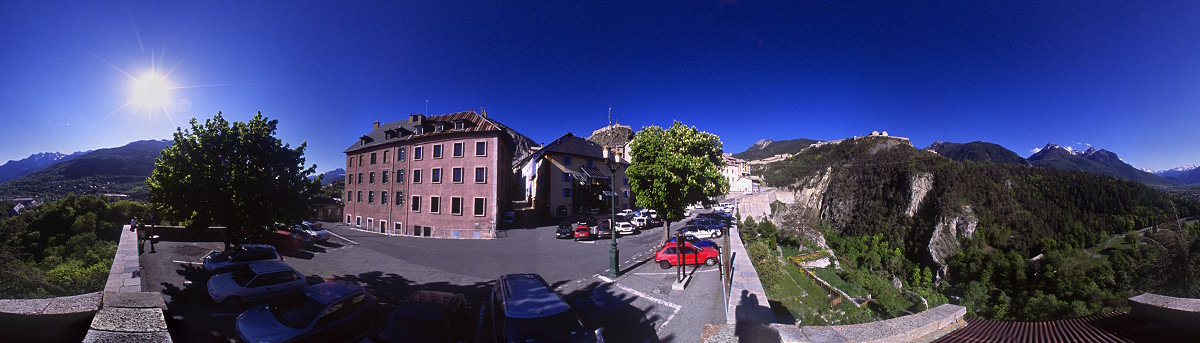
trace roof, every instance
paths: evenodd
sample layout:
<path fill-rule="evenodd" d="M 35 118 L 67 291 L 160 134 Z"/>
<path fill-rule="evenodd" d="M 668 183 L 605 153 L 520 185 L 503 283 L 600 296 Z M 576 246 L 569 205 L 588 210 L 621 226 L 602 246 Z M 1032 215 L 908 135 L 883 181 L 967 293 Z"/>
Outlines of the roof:
<path fill-rule="evenodd" d="M 506 297 L 505 306 L 505 314 L 512 318 L 536 318 L 559 314 L 570 310 L 570 306 L 560 298 L 538 274 L 508 274 L 499 279 L 504 283 L 503 288 Z"/>
<path fill-rule="evenodd" d="M 245 250 L 276 250 L 273 246 L 265 244 L 241 244 L 240 246 Z"/>
<path fill-rule="evenodd" d="M 363 291 L 360 286 L 344 281 L 331 281 L 309 286 L 304 288 L 303 293 L 308 297 L 322 304 L 329 304 L 335 301 L 357 293 Z"/>
<path fill-rule="evenodd" d="M 576 136 L 572 133 L 568 132 L 554 141 L 543 146 L 539 149 L 528 155 L 527 158 L 513 159 L 518 162 L 513 166 L 519 166 L 546 154 L 551 153 L 566 154 L 598 159 L 604 159 L 604 149 L 601 145 L 586 139 Z M 627 162 L 621 161 L 622 164 L 627 165 Z"/>
<path fill-rule="evenodd" d="M 1190 332 L 1148 323 L 1123 312 L 1110 313 L 1080 318 L 1040 322 L 1012 322 L 977 319 L 967 319 L 967 325 L 943 336 L 932 342 L 1185 342 L 1189 341 L 1194 342 L 1200 337 L 1200 333 Z"/>
<path fill-rule="evenodd" d="M 290 270 L 294 270 L 294 269 L 282 261 L 274 260 L 267 260 L 269 261 L 255 262 L 248 264 L 250 270 L 257 274 L 269 273 Z"/>

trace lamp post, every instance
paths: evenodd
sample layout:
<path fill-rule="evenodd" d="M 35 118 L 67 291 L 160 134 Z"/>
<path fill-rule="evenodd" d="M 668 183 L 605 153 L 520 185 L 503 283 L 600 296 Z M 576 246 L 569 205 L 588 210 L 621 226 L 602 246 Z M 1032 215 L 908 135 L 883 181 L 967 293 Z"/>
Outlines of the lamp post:
<path fill-rule="evenodd" d="M 617 202 L 615 181 L 616 177 L 616 172 L 620 166 L 615 152 L 610 150 L 614 149 L 606 146 L 603 151 L 605 164 L 610 171 L 610 189 L 612 201 L 610 223 L 611 242 L 610 255 L 610 267 L 608 275 L 613 278 L 617 277 L 619 273 L 619 252 L 617 239 L 618 233 L 616 229 L 616 208 Z"/>

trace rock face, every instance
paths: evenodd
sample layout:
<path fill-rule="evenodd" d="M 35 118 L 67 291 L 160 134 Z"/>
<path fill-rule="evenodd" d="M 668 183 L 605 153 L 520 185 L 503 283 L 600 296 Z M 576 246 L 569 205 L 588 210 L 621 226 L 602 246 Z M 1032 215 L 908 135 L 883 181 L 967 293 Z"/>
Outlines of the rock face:
<path fill-rule="evenodd" d="M 932 189 L 933 181 L 933 175 L 930 173 L 919 173 L 910 178 L 910 201 L 908 206 L 905 211 L 906 217 L 911 217 L 916 213 L 928 192 Z"/>
<path fill-rule="evenodd" d="M 948 271 L 947 258 L 961 251 L 960 240 L 972 237 L 978 225 L 978 220 L 970 206 L 962 206 L 959 213 L 942 215 L 934 229 L 929 244 L 929 251 L 933 260 L 938 266 L 938 280 L 944 277 Z"/>

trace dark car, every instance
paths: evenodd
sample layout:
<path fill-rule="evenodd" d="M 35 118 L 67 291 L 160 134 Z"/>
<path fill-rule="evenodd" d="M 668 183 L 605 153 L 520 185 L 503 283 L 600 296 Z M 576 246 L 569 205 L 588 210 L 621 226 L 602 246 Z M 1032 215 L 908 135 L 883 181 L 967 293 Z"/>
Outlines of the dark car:
<path fill-rule="evenodd" d="M 498 342 L 603 342 L 600 328 L 594 332 L 585 328 L 576 312 L 537 274 L 509 274 L 499 278 L 493 287 L 490 306 L 494 339 Z"/>
<path fill-rule="evenodd" d="M 421 290 L 415 293 L 390 314 L 383 325 L 372 330 L 371 338 L 375 341 L 391 343 L 410 342 L 416 343 L 427 342 L 467 342 L 474 328 L 468 302 L 462 294 Z"/>
<path fill-rule="evenodd" d="M 235 267 L 244 266 L 250 263 L 283 259 L 272 246 L 263 244 L 241 244 L 222 252 L 213 252 L 203 258 L 202 267 L 211 272 L 218 272 L 230 270 Z"/>
<path fill-rule="evenodd" d="M 589 218 L 582 216 L 573 216 L 567 218 L 560 222 L 556 231 L 556 237 L 561 239 L 566 238 L 573 238 L 575 229 L 578 223 L 583 222 L 588 222 Z"/>
<path fill-rule="evenodd" d="M 269 304 L 248 309 L 237 317 L 235 327 L 239 338 L 246 342 L 310 342 L 355 341 L 365 336 L 369 328 L 369 317 L 376 312 L 376 298 L 357 285 L 345 282 L 334 281 L 308 286 L 299 293 L 276 301 Z"/>
<path fill-rule="evenodd" d="M 717 243 L 710 240 L 702 239 L 689 235 L 684 235 L 684 241 L 694 246 L 704 248 L 715 248 L 719 245 Z M 667 241 L 667 245 L 672 245 L 676 242 L 676 238 L 672 237 Z"/>

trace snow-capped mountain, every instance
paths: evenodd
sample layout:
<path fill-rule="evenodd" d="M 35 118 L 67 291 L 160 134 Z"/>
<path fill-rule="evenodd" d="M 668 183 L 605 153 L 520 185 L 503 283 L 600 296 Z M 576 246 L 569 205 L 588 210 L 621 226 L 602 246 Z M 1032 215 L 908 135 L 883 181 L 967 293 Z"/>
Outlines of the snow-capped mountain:
<path fill-rule="evenodd" d="M 1162 185 L 1176 184 L 1176 182 L 1136 168 L 1122 161 L 1117 154 L 1107 150 L 1090 147 L 1086 151 L 1081 151 L 1065 146 L 1050 143 L 1028 158 L 1029 162 L 1035 166 L 1056 169 L 1088 172 L 1094 174 L 1109 176 L 1151 184 Z"/>
<path fill-rule="evenodd" d="M 1159 176 L 1170 180 L 1174 180 L 1185 185 L 1200 184 L 1200 165 L 1190 165 L 1164 170 L 1154 171 L 1153 173 Z"/>
<path fill-rule="evenodd" d="M 46 152 L 33 154 L 26 158 L 19 160 L 11 160 L 0 166 L 0 183 L 37 172 L 57 163 L 64 162 L 87 153 L 87 150 L 70 154 L 63 154 L 59 152 Z"/>

